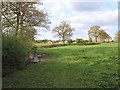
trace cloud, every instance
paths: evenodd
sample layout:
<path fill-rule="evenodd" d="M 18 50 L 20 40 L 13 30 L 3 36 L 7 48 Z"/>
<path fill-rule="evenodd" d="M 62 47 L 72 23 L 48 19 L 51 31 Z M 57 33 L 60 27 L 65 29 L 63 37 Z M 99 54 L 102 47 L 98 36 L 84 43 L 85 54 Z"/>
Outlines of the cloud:
<path fill-rule="evenodd" d="M 77 11 L 96 11 L 101 9 L 101 3 L 99 2 L 71 2 L 71 6 L 70 4 L 71 9 L 73 9 Z"/>
<path fill-rule="evenodd" d="M 75 11 L 74 15 L 72 12 L 72 16 L 70 13 L 69 15 L 65 13 L 60 13 L 60 14 L 56 22 L 65 20 L 66 21 L 70 21 L 72 26 L 76 27 L 80 27 L 78 28 L 83 27 L 95 25 L 105 26 L 109 25 L 107 26 L 111 25 L 114 26 L 112 25 L 117 26 L 118 24 L 118 10 L 117 9 L 115 10 L 104 11 L 100 11 L 88 12 L 90 13 L 86 12 L 82 12 L 78 13 L 79 12 L 76 13 Z"/>

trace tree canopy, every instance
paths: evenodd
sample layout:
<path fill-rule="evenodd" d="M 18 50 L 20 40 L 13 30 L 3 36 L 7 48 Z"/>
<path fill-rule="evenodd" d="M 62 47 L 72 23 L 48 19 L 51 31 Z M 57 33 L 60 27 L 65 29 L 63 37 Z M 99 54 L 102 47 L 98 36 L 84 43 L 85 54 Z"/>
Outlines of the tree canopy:
<path fill-rule="evenodd" d="M 42 1 L 41 3 L 33 2 L 2 2 L 2 29 L 4 33 L 10 33 L 12 30 L 12 34 L 13 32 L 15 36 L 22 35 L 23 38 L 25 35 L 25 39 L 26 37 L 30 37 L 26 39 L 33 38 L 36 33 L 36 29 L 33 27 L 41 27 L 48 28 L 50 23 L 50 21 L 49 21 L 47 13 L 45 11 L 39 10 L 34 6 L 37 4 L 42 5 Z"/>
<path fill-rule="evenodd" d="M 94 38 L 95 42 L 98 42 L 98 40 L 101 42 L 105 42 L 106 39 L 109 43 L 109 41 L 111 38 L 107 32 L 104 31 L 106 30 L 100 29 L 100 26 L 95 26 L 97 25 L 93 26 L 89 29 L 91 30 L 88 30 L 88 33 L 89 41 L 93 41 Z"/>
<path fill-rule="evenodd" d="M 52 31 L 54 32 L 57 37 L 62 38 L 62 42 L 65 43 L 65 40 L 69 39 L 73 34 L 73 32 L 75 29 L 71 27 L 69 23 L 65 21 L 63 21 L 63 23 L 62 21 L 60 25 L 55 27 Z"/>

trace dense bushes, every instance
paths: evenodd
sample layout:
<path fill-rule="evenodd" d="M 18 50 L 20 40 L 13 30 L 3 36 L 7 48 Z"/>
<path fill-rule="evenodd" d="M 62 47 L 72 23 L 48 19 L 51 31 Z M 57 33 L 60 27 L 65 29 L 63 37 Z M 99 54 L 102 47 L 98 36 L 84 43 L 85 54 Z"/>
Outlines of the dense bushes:
<path fill-rule="evenodd" d="M 26 59 L 30 51 L 31 46 L 30 42 L 28 42 L 22 38 L 18 37 L 17 38 L 13 36 L 7 36 L 3 35 L 2 42 L 2 70 L 3 68 L 2 72 L 4 77 L 5 75 L 10 73 L 17 69 L 21 68 L 27 61 L 27 59 Z"/>

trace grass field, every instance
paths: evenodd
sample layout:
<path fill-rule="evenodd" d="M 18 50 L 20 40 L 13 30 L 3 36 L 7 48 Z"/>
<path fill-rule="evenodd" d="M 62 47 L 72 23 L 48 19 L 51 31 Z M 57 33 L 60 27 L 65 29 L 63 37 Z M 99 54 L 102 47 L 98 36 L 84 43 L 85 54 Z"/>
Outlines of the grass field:
<path fill-rule="evenodd" d="M 47 53 L 49 55 L 45 58 L 45 62 L 41 64 L 37 63 L 28 65 L 24 70 L 17 71 L 9 76 L 3 78 L 3 88 L 7 87 L 23 88 L 100 88 L 98 87 L 105 88 L 113 88 L 118 86 L 118 47 L 117 43 L 111 43 L 109 44 L 92 45 L 80 46 L 67 46 L 52 48 L 48 48 L 40 50 L 38 51 Z"/>

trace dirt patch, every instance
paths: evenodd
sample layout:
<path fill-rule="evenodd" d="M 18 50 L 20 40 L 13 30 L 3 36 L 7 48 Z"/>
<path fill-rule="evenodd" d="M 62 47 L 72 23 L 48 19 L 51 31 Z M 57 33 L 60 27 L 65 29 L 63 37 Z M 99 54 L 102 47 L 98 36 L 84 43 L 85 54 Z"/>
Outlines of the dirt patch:
<path fill-rule="evenodd" d="M 39 63 L 41 64 L 45 62 L 46 61 L 45 58 L 49 55 L 47 53 L 44 53 L 40 54 L 41 56 Z"/>
<path fill-rule="evenodd" d="M 44 58 L 48 56 L 48 54 L 47 53 L 43 53 L 41 54 L 42 58 Z"/>
<path fill-rule="evenodd" d="M 45 62 L 45 59 L 41 58 L 39 62 L 41 64 Z"/>
<path fill-rule="evenodd" d="M 49 55 L 47 53 L 35 54 L 31 53 L 29 56 L 29 59 L 32 61 L 30 62 L 39 63 L 41 64 L 45 62 L 45 58 Z"/>

